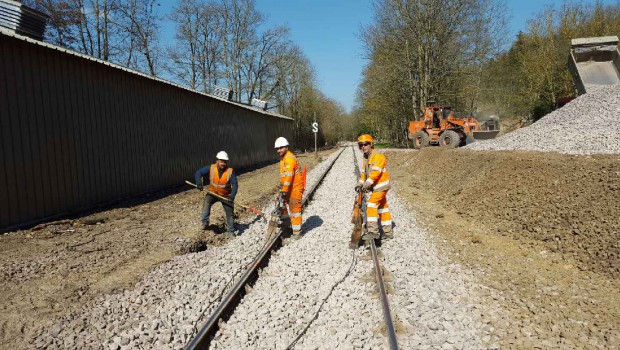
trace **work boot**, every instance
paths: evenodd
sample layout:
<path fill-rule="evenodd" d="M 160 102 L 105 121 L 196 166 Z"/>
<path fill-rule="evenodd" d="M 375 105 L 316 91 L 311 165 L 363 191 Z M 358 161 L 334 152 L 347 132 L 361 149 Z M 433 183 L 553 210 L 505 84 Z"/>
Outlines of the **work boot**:
<path fill-rule="evenodd" d="M 204 230 L 208 230 L 209 229 L 209 225 L 208 223 L 204 223 L 203 222 L 202 227 L 203 232 Z"/>
<path fill-rule="evenodd" d="M 293 230 L 292 232 L 291 239 L 295 240 L 299 240 L 301 237 L 301 230 Z"/>
<path fill-rule="evenodd" d="M 236 237 L 236 232 L 234 231 L 227 231 L 225 234 L 227 237 L 232 238 Z"/>
<path fill-rule="evenodd" d="M 384 232 L 383 239 L 388 240 L 393 238 L 394 237 L 393 234 L 392 227 L 391 225 L 387 225 L 382 227 Z"/>

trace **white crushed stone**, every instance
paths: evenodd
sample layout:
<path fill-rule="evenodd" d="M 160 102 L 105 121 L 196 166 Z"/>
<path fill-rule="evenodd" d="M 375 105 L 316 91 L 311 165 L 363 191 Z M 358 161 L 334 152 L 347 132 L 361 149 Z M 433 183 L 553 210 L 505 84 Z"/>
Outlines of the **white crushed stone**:
<path fill-rule="evenodd" d="M 332 288 L 346 273 L 352 261 L 351 251 L 348 247 L 352 227 L 350 219 L 355 182 L 352 151 L 348 148 L 338 160 L 305 210 L 306 227 L 310 228 L 302 239 L 282 247 L 272 259 L 252 290 L 244 299 L 228 322 L 221 327 L 212 344 L 212 349 L 285 349 L 309 323 Z M 485 348 L 492 341 L 496 341 L 480 322 L 481 305 L 477 304 L 477 298 L 469 293 L 458 266 L 449 266 L 441 262 L 434 247 L 409 211 L 403 207 L 393 194 L 388 194 L 396 225 L 394 239 L 385 243 L 381 249 L 385 266 L 391 273 L 394 292 L 390 296 L 393 314 L 405 331 L 399 335 L 399 346 L 404 349 L 422 349 L 439 348 L 464 349 Z M 307 333 L 295 344 L 295 349 L 388 349 L 388 341 L 384 333 L 383 315 L 377 293 L 372 261 L 367 250 L 361 249 L 355 253 L 358 260 L 352 273 L 336 287 Z"/>
<path fill-rule="evenodd" d="M 620 85 L 613 85 L 609 86 L 595 86 L 589 89 L 588 93 L 578 97 L 561 108 L 550 113 L 531 125 L 514 131 L 492 140 L 478 141 L 465 147 L 474 150 L 522 150 L 548 152 L 557 152 L 567 154 L 583 155 L 600 154 L 620 154 L 620 123 L 618 119 L 620 112 Z"/>

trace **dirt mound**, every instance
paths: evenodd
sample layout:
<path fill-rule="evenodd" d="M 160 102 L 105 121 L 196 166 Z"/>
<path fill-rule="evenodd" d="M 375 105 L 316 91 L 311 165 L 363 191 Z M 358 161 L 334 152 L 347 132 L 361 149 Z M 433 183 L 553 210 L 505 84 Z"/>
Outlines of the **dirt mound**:
<path fill-rule="evenodd" d="M 411 167 L 411 192 L 430 186 L 444 206 L 452 209 L 466 220 L 483 222 L 498 233 L 518 239 L 525 236 L 542 242 L 551 251 L 560 253 L 567 258 L 573 258 L 581 268 L 604 273 L 613 276 L 620 276 L 620 172 L 620 159 L 616 156 L 575 156 L 529 152 L 474 152 L 467 150 L 446 151 L 437 149 L 427 149 L 405 156 L 393 154 Z"/>
<path fill-rule="evenodd" d="M 477 280 L 483 285 L 478 292 L 484 303 L 497 305 L 508 313 L 498 321 L 487 317 L 484 321 L 499 338 L 499 346 L 503 349 L 561 348 L 566 349 L 616 348 L 620 341 L 620 295 L 618 228 L 618 218 L 620 207 L 620 160 L 618 156 L 577 157 L 554 153 L 524 152 L 475 152 L 464 150 L 426 149 L 422 151 L 386 152 L 395 193 L 409 202 L 419 213 L 417 219 L 426 225 L 447 260 L 462 264 L 477 272 Z"/>

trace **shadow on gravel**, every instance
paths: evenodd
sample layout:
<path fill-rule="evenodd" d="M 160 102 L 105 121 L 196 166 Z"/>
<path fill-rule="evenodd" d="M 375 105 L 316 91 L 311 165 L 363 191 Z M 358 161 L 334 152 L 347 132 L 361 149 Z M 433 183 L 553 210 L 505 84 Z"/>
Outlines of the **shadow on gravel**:
<path fill-rule="evenodd" d="M 238 235 L 240 235 L 244 233 L 249 227 L 261 219 L 261 217 L 259 216 L 255 216 L 254 219 L 247 223 L 236 223 L 235 226 L 238 232 Z"/>
<path fill-rule="evenodd" d="M 302 225 L 302 231 L 304 235 L 311 231 L 312 229 L 320 227 L 323 223 L 324 221 L 318 216 L 314 215 L 309 217 L 308 217 Z"/>

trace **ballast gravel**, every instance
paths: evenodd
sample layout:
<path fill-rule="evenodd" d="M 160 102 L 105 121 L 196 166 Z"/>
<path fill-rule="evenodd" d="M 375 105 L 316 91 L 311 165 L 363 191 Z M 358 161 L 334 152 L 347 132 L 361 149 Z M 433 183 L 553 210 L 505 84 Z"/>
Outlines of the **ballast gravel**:
<path fill-rule="evenodd" d="M 265 242 L 264 235 L 267 226 L 266 222 L 258 221 L 243 230 L 239 236 L 222 246 L 208 247 L 206 251 L 178 256 L 150 272 L 131 290 L 105 296 L 82 309 L 63 318 L 52 321 L 28 335 L 32 348 L 40 349 L 181 349 L 188 343 L 194 334 L 194 325 L 199 326 L 219 304 L 219 296 L 231 286 L 231 280 L 240 276 L 245 270 L 245 265 L 251 262 Z M 319 164 L 307 175 L 308 186 L 312 186 L 339 152 L 336 152 Z M 274 180 L 279 175 L 274 172 Z"/>
<path fill-rule="evenodd" d="M 254 286 L 246 295 L 229 320 L 223 325 L 210 346 L 214 349 L 285 349 L 300 335 L 294 349 L 380 349 L 388 346 L 372 263 L 368 251 L 363 248 L 353 251 L 347 248 L 352 227 L 350 220 L 355 179 L 352 148 L 347 148 L 336 162 L 304 212 L 303 237 L 296 241 L 289 240 L 274 255 Z M 131 290 L 105 296 L 74 313 L 50 323 L 30 334 L 32 348 L 68 349 L 181 349 L 189 342 L 196 329 L 218 305 L 219 297 L 242 272 L 263 245 L 266 222 L 256 222 L 245 229 L 240 236 L 219 247 L 208 247 L 207 251 L 179 256 L 155 269 Z M 442 261 L 424 229 L 418 225 L 410 209 L 404 207 L 397 198 L 398 189 L 393 189 L 388 196 L 396 225 L 394 239 L 383 244 L 380 253 L 390 294 L 390 299 L 401 348 L 429 349 L 433 348 L 466 349 L 493 348 L 496 340 L 481 314 L 496 314 L 481 305 L 469 286 L 468 275 L 458 267 Z M 308 174 L 308 188 L 316 183 L 318 175 L 339 152 L 338 151 Z M 309 325 L 306 334 L 301 332 Z"/>
<path fill-rule="evenodd" d="M 250 293 L 243 300 L 227 323 L 223 324 L 212 344 L 212 349 L 285 349 L 292 344 L 295 349 L 383 349 L 388 347 L 381 305 L 377 292 L 373 264 L 368 250 L 361 248 L 355 252 L 348 248 L 352 226 L 349 220 L 354 196 L 353 152 L 348 148 L 335 164 L 305 211 L 303 239 L 290 242 L 279 250 L 264 270 Z M 380 250 L 391 292 L 389 297 L 396 322 L 400 347 L 404 349 L 475 349 L 493 347 L 495 339 L 480 317 L 482 308 L 467 287 L 458 266 L 451 266 L 441 261 L 427 235 L 408 211 L 391 192 L 388 197 L 396 225 L 394 239 L 385 243 Z M 300 339 L 294 344 L 294 340 L 301 335 Z M 347 275 L 352 264 L 353 270 Z"/>
<path fill-rule="evenodd" d="M 516 130 L 493 140 L 479 141 L 465 147 L 476 150 L 522 150 L 548 152 L 557 152 L 567 154 L 583 155 L 600 154 L 620 154 L 620 124 L 617 119 L 620 114 L 620 85 L 613 85 L 609 86 L 592 86 L 587 93 L 578 97 L 561 108 L 550 113 L 528 127 Z"/>

